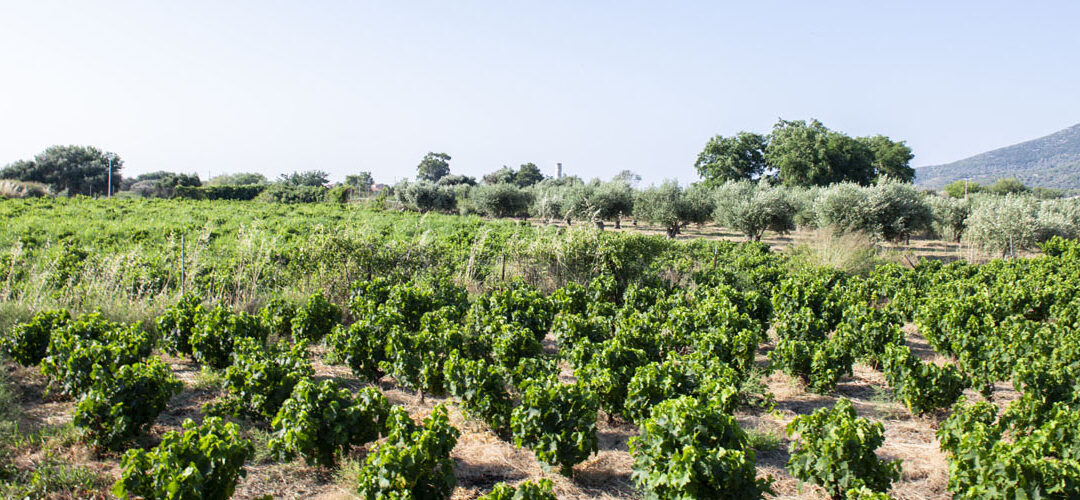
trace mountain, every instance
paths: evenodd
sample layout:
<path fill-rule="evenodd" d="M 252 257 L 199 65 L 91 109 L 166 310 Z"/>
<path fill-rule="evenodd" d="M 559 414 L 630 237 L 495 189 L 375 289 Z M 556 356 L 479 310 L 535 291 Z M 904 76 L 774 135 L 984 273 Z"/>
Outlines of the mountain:
<path fill-rule="evenodd" d="M 1080 189 L 1080 123 L 1047 136 L 987 152 L 947 164 L 916 168 L 916 184 L 930 188 L 939 188 L 953 181 L 966 179 L 985 184 L 1004 177 L 1016 177 L 1027 185 L 1063 189 Z"/>

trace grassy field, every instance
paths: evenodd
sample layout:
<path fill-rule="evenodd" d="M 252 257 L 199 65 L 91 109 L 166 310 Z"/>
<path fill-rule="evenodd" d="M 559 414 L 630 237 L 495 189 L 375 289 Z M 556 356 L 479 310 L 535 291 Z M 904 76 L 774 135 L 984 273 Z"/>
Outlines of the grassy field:
<path fill-rule="evenodd" d="M 742 240 L 740 236 L 715 227 L 689 228 L 675 241 L 666 240 L 658 228 L 627 226 L 601 234 L 590 228 L 549 226 L 538 223 L 377 211 L 356 206 L 288 206 L 251 203 L 146 201 L 0 200 L 0 327 L 4 331 L 39 310 L 62 307 L 77 312 L 100 310 L 110 319 L 148 324 L 185 291 L 196 291 L 209 301 L 252 312 L 276 296 L 295 302 L 319 289 L 336 302 L 345 303 L 351 283 L 377 276 L 404 278 L 436 272 L 448 275 L 476 295 L 515 277 L 548 292 L 569 282 L 582 282 L 602 273 L 615 273 L 621 281 L 657 276 L 676 286 L 691 283 L 693 274 L 715 268 L 719 240 Z M 914 417 L 892 395 L 880 371 L 858 362 L 851 377 L 844 377 L 832 394 L 809 393 L 801 381 L 778 371 L 762 377 L 759 391 L 774 400 L 773 408 L 743 407 L 735 414 L 757 453 L 759 475 L 774 477 L 777 498 L 826 498 L 822 489 L 797 482 L 785 469 L 790 441 L 783 429 L 793 418 L 833 404 L 840 396 L 852 399 L 860 415 L 884 423 L 886 440 L 878 455 L 903 460 L 903 476 L 890 493 L 904 499 L 947 498 L 948 465 L 934 435 L 945 413 Z M 119 453 L 93 451 L 70 421 L 75 402 L 48 391 L 49 381 L 33 368 L 22 368 L 5 359 L 0 384 L 3 494 L 42 498 L 104 498 L 119 473 Z M 631 481 L 632 460 L 627 442 L 639 428 L 618 417 L 598 419 L 599 451 L 577 467 L 573 479 L 545 472 L 531 452 L 495 435 L 485 424 L 465 418 L 452 398 L 423 397 L 386 377 L 374 384 L 392 403 L 405 407 L 416 420 L 425 416 L 440 402 L 450 405 L 452 424 L 463 432 L 452 454 L 458 483 L 452 498 L 476 498 L 497 483 L 547 477 L 555 481 L 558 498 L 641 498 Z M 782 266 L 833 265 L 858 274 L 886 261 L 909 265 L 924 257 L 949 261 L 976 256 L 952 243 L 916 238 L 909 245 L 880 247 L 858 236 L 835 238 L 809 229 L 784 236 L 769 234 L 763 242 L 781 253 Z M 265 451 L 270 432 L 266 425 L 245 425 L 245 432 L 258 448 L 235 497 L 252 498 L 271 493 L 275 498 L 351 498 L 355 474 L 366 451 L 357 448 L 337 471 L 312 468 L 299 461 L 279 463 Z M 186 418 L 201 419 L 201 406 L 222 396 L 220 376 L 184 359 L 157 352 L 185 385 L 137 446 L 151 447 Z M 367 385 L 347 368 L 324 363 L 325 346 L 310 350 L 316 379 L 335 379 L 354 391 Z M 943 363 L 950 360 L 931 349 L 912 323 L 902 328 L 915 355 L 928 362 Z M 756 364 L 765 371 L 777 339 L 771 330 L 756 354 Z M 1001 383 L 993 402 L 1002 406 L 1019 396 L 1009 384 Z M 544 341 L 546 355 L 558 355 L 557 339 L 550 333 Z M 570 366 L 562 360 L 560 378 L 567 383 L 575 381 Z M 965 395 L 976 401 L 981 397 L 969 388 Z"/>

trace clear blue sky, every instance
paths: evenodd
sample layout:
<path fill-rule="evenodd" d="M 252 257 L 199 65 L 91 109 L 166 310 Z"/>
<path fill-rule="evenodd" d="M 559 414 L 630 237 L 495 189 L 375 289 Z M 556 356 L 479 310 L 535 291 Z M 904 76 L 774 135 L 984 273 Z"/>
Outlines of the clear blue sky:
<path fill-rule="evenodd" d="M 667 178 L 694 181 L 693 161 L 709 136 L 747 130 L 766 132 L 777 119 L 820 118 L 827 126 L 855 135 L 880 133 L 909 142 L 919 166 L 940 163 L 1047 134 L 1080 121 L 1080 2 L 641 2 L 330 2 L 269 1 L 95 2 L 27 0 L 0 3 L 0 164 L 26 158 L 53 144 L 92 144 L 122 155 L 129 176 L 159 169 L 207 174 L 256 170 L 270 177 L 292 170 L 324 169 L 335 179 L 366 169 L 382 182 L 415 175 L 416 162 L 428 151 L 449 152 L 453 172 L 475 175 L 532 161 L 551 174 L 557 161 L 571 174 L 609 178 L 622 169 L 635 170 L 649 183 Z"/>

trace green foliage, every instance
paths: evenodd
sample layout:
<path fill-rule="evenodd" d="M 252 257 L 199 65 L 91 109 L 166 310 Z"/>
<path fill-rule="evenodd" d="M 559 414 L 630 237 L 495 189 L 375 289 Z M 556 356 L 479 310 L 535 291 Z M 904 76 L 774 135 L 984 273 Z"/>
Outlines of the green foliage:
<path fill-rule="evenodd" d="M 634 204 L 634 217 L 639 220 L 657 224 L 663 226 L 669 238 L 674 238 L 679 232 L 681 228 L 692 223 L 705 223 L 713 212 L 713 203 L 711 193 L 704 187 L 692 187 L 685 190 L 681 189 L 675 181 L 666 181 L 658 187 L 654 186 L 638 192 Z"/>
<path fill-rule="evenodd" d="M 750 240 L 759 241 L 767 229 L 783 234 L 796 229 L 794 221 L 795 207 L 788 201 L 785 190 L 772 187 L 765 183 L 757 184 L 747 181 L 740 181 L 721 184 L 716 192 L 714 219 L 726 228 L 735 230 L 743 234 Z"/>
<path fill-rule="evenodd" d="M 764 153 L 767 143 L 766 137 L 751 132 L 739 132 L 736 136 L 729 137 L 715 136 L 709 139 L 695 163 L 695 167 L 699 176 L 712 187 L 716 187 L 726 182 L 744 180 L 755 180 L 765 172 L 766 166 Z"/>
<path fill-rule="evenodd" d="M 525 481 L 519 484 L 516 488 L 505 483 L 496 484 L 492 491 L 486 495 L 479 497 L 478 500 L 558 500 L 552 491 L 553 483 L 547 479 L 541 479 L 535 482 L 529 481 Z"/>
<path fill-rule="evenodd" d="M 551 328 L 554 315 L 554 308 L 552 302 L 539 291 L 519 281 L 515 281 L 508 286 L 477 298 L 469 315 L 475 316 L 497 316 L 503 318 L 508 324 L 521 326 L 529 330 L 538 341 L 543 339 Z"/>
<path fill-rule="evenodd" d="M 964 197 L 956 197 L 928 196 L 926 199 L 931 209 L 933 218 L 932 227 L 937 235 L 955 242 L 959 242 L 967 225 L 967 219 L 971 211 L 971 201 Z"/>
<path fill-rule="evenodd" d="M 24 366 L 32 366 L 39 365 L 46 356 L 50 339 L 54 331 L 64 327 L 72 317 L 66 310 L 39 311 L 28 323 L 21 323 L 13 327 L 4 337 L 0 338 L 0 350 L 16 362 Z"/>
<path fill-rule="evenodd" d="M 460 433 L 450 423 L 445 407 L 438 405 L 424 421 L 422 426 L 416 425 L 402 408 L 396 406 L 390 411 L 387 423 L 387 439 L 368 455 L 363 468 L 359 473 L 357 492 L 362 499 L 384 500 L 414 498 L 419 499 L 448 499 L 456 483 L 450 453 L 456 444 Z"/>
<path fill-rule="evenodd" d="M 417 168 L 418 172 L 417 179 L 435 182 L 450 174 L 449 162 L 451 159 L 450 155 L 443 153 L 428 152 L 423 158 Z"/>
<path fill-rule="evenodd" d="M 206 311 L 202 304 L 202 300 L 196 294 L 190 293 L 185 295 L 175 304 L 167 308 L 165 312 L 156 320 L 155 325 L 161 340 L 162 347 L 171 354 L 192 356 L 192 349 L 190 341 L 192 334 L 199 322 L 201 317 Z"/>
<path fill-rule="evenodd" d="M 883 370 L 889 385 L 893 387 L 897 398 L 901 400 L 913 414 L 921 414 L 950 407 L 957 401 L 968 386 L 967 379 L 952 365 L 940 366 L 922 361 L 912 355 L 908 347 L 891 345 L 886 348 L 883 358 Z"/>
<path fill-rule="evenodd" d="M 284 339 L 276 345 L 266 346 L 251 338 L 241 338 L 236 340 L 233 353 L 233 362 L 224 372 L 223 387 L 229 395 L 223 409 L 234 416 L 252 417 L 258 420 L 272 420 L 284 402 L 290 397 L 296 384 L 311 377 L 315 373 L 306 357 L 306 345 L 303 341 L 291 347 Z"/>
<path fill-rule="evenodd" d="M 298 341 L 305 341 L 316 342 L 320 340 L 333 329 L 336 324 L 340 323 L 342 312 L 340 307 L 328 301 L 320 291 L 310 296 L 305 304 L 298 308 L 291 321 L 293 338 Z"/>
<path fill-rule="evenodd" d="M 900 477 L 901 469 L 899 461 L 882 461 L 873 452 L 884 442 L 883 425 L 858 417 L 850 400 L 842 398 L 831 408 L 822 408 L 809 415 L 797 417 L 787 426 L 787 433 L 798 435 L 798 441 L 792 443 L 787 468 L 795 478 L 821 486 L 835 498 L 841 498 L 848 490 L 865 486 L 874 491 L 884 492 Z"/>
<path fill-rule="evenodd" d="M 197 498 L 209 500 L 225 500 L 232 497 L 237 481 L 246 474 L 242 464 L 254 455 L 254 448 L 250 441 L 242 437 L 241 429 L 235 423 L 223 423 L 219 418 L 209 417 L 199 426 L 189 418 L 183 422 L 184 433 L 170 431 L 164 435 L 160 444 L 150 451 L 139 449 L 130 450 L 125 454 L 121 463 L 121 476 L 113 488 L 113 493 L 124 500 L 133 497 L 168 499 L 184 499 Z"/>
<path fill-rule="evenodd" d="M 779 341 L 775 349 L 769 353 L 770 361 L 790 375 L 801 379 L 810 391 L 819 394 L 829 394 L 843 376 L 851 376 L 854 358 L 851 346 L 851 339 L 845 335 L 835 335 L 826 340 L 820 341 L 808 341 L 786 338 Z"/>
<path fill-rule="evenodd" d="M 500 183 L 498 184 L 488 184 L 474 187 L 469 191 L 470 201 L 474 210 L 479 214 L 491 217 L 525 217 L 532 202 L 531 193 L 522 189 L 514 184 Z"/>
<path fill-rule="evenodd" d="M 265 342 L 268 332 L 262 325 L 259 319 L 244 312 L 234 313 L 223 305 L 219 305 L 199 316 L 199 320 L 191 335 L 190 342 L 194 358 L 200 363 L 216 370 L 220 370 L 229 366 L 235 343 L 239 338 L 251 338 L 261 343 Z"/>
<path fill-rule="evenodd" d="M 106 378 L 123 366 L 135 363 L 149 355 L 153 344 L 150 336 L 136 325 L 126 326 L 104 320 L 97 312 L 78 316 L 68 322 L 66 326 L 54 332 L 50 339 L 47 354 L 41 364 L 41 372 L 66 394 L 73 397 L 78 397 L 91 388 L 93 377 Z M 95 375 L 97 369 L 103 370 L 101 374 Z"/>
<path fill-rule="evenodd" d="M 292 332 L 292 323 L 293 319 L 296 314 L 296 308 L 290 303 L 284 299 L 280 298 L 273 298 L 264 305 L 258 312 L 258 316 L 262 325 L 270 334 L 280 339 L 289 337 Z"/>
<path fill-rule="evenodd" d="M 474 360 L 462 357 L 458 350 L 453 350 L 445 364 L 445 377 L 450 394 L 460 399 L 462 407 L 468 414 L 482 420 L 497 432 L 503 432 L 509 429 L 512 402 L 506 387 L 506 381 L 498 368 L 483 360 Z"/>
<path fill-rule="evenodd" d="M 1016 196 L 992 197 L 981 197 L 975 201 L 970 215 L 966 221 L 966 229 L 963 235 L 964 241 L 989 253 L 995 253 L 1004 257 L 1033 247 L 1040 235 L 1038 220 L 1038 204 L 1031 198 Z"/>
<path fill-rule="evenodd" d="M 152 358 L 147 361 L 120 366 L 114 372 L 100 364 L 95 366 L 90 377 L 91 388 L 80 398 L 73 415 L 73 423 L 85 430 L 91 442 L 98 447 L 116 449 L 145 432 L 163 410 L 170 399 L 182 389 L 182 383 L 173 376 L 168 366 L 158 358 Z"/>
<path fill-rule="evenodd" d="M 307 203 L 316 203 L 326 201 L 329 193 L 329 189 L 320 185 L 313 186 L 307 185 L 294 185 L 279 182 L 266 187 L 256 186 L 261 191 L 255 200 L 265 202 L 290 204 Z"/>
<path fill-rule="evenodd" d="M 10 179 L 47 184 L 54 193 L 60 194 L 65 193 L 70 196 L 79 195 L 104 194 L 108 188 L 110 165 L 112 170 L 111 180 L 113 192 L 119 191 L 122 180 L 120 172 L 124 163 L 117 154 L 103 151 L 93 146 L 57 146 L 50 147 L 29 161 L 21 160 L 0 169 L 0 179 Z"/>
<path fill-rule="evenodd" d="M 259 197 L 270 186 L 263 184 L 245 184 L 243 185 L 226 185 L 196 186 L 178 186 L 174 188 L 173 194 L 176 198 L 196 200 L 217 200 L 250 201 Z"/>
<path fill-rule="evenodd" d="M 546 467 L 558 467 L 561 474 L 568 476 L 572 475 L 574 465 L 583 461 L 598 449 L 596 426 L 598 402 L 595 395 L 579 384 L 564 385 L 551 377 L 530 382 L 522 386 L 521 405 L 514 409 L 511 418 L 511 426 L 515 444 L 519 447 L 529 447 L 536 455 L 538 460 Z"/>
<path fill-rule="evenodd" d="M 625 405 L 623 414 L 632 421 L 640 422 L 648 418 L 653 407 L 663 401 L 681 396 L 695 396 L 710 402 L 720 411 L 733 412 L 738 401 L 738 375 L 729 366 L 714 359 L 699 357 L 688 357 L 682 358 L 673 355 L 662 362 L 655 362 L 638 367 L 626 387 Z"/>
<path fill-rule="evenodd" d="M 644 351 L 627 346 L 619 339 L 609 339 L 597 345 L 581 346 L 594 350 L 588 361 L 574 372 L 575 377 L 591 392 L 596 394 L 600 407 L 610 415 L 621 414 L 626 406 L 628 388 L 638 368 L 648 362 L 648 357 Z"/>
<path fill-rule="evenodd" d="M 642 423 L 640 436 L 631 438 L 630 446 L 634 461 L 632 479 L 648 499 L 696 499 L 705 498 L 728 499 L 761 498 L 764 493 L 772 493 L 769 480 L 756 478 L 754 450 L 745 449 L 746 436 L 733 417 L 715 408 L 688 397 L 681 397 L 662 402 L 653 409 L 651 417 Z"/>
<path fill-rule="evenodd" d="M 325 342 L 329 348 L 326 362 L 334 364 L 339 363 L 349 366 L 354 374 L 364 380 L 372 382 L 377 381 L 384 374 L 379 365 L 387 360 L 385 342 L 388 331 L 378 319 L 373 320 L 365 317 L 347 327 L 339 324 L 327 337 Z"/>
<path fill-rule="evenodd" d="M 272 422 L 274 433 L 268 445 L 271 452 L 280 459 L 291 459 L 300 453 L 308 464 L 332 468 L 336 462 L 336 456 L 346 451 L 352 446 L 363 444 L 377 439 L 385 424 L 390 408 L 389 402 L 374 388 L 364 388 L 355 399 L 348 390 L 341 388 L 332 379 L 317 383 L 311 380 L 302 380 L 296 384 L 290 397 L 283 404 Z"/>

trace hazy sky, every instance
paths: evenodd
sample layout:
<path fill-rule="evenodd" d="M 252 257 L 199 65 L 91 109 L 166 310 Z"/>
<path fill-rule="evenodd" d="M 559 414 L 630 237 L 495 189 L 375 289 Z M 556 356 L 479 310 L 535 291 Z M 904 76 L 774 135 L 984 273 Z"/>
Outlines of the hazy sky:
<path fill-rule="evenodd" d="M 916 155 L 914 165 L 938 164 L 1050 133 L 1080 121 L 1080 2 L 804 2 L 552 2 L 455 2 L 208 1 L 158 2 L 0 0 L 0 164 L 29 157 L 52 144 L 89 144 L 121 154 L 128 175 L 157 170 L 196 172 L 203 176 L 254 170 L 273 178 L 285 171 L 323 169 L 335 179 L 366 169 L 382 182 L 414 176 L 416 163 L 429 150 L 452 154 L 452 172 L 476 175 L 531 161 L 551 175 L 559 161 L 568 173 L 609 178 L 624 168 L 640 173 L 647 184 L 667 178 L 694 181 L 693 161 L 709 136 L 745 130 L 767 132 L 776 120 L 814 118 L 852 135 L 881 134 L 908 141 Z"/>

